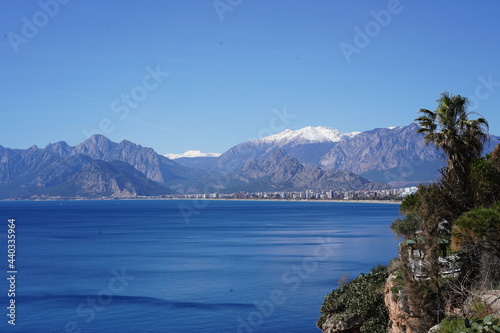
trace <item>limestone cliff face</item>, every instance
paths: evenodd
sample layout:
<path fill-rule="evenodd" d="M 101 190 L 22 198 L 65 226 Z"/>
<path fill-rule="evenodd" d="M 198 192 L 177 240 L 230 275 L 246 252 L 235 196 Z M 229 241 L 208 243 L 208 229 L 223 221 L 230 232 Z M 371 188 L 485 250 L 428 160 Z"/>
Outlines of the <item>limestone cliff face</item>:
<path fill-rule="evenodd" d="M 385 295 L 384 299 L 389 315 L 390 321 L 387 333 L 420 333 L 421 331 L 412 330 L 411 327 L 418 327 L 419 325 L 418 319 L 411 314 L 408 305 L 408 298 L 401 285 L 401 283 L 395 274 L 391 274 L 388 278 L 385 287 Z"/>
<path fill-rule="evenodd" d="M 392 273 L 387 280 L 385 288 L 385 295 L 384 300 L 389 314 L 390 320 L 389 328 L 388 333 L 407 333 L 406 322 L 408 318 L 408 314 L 404 310 L 404 299 L 402 295 L 401 291 L 397 291 L 398 289 L 397 287 L 396 276 Z"/>
<path fill-rule="evenodd" d="M 340 315 L 335 315 L 328 318 L 323 324 L 321 328 L 324 333 L 361 333 L 360 328 L 362 324 L 362 320 L 358 314 L 338 314 Z"/>

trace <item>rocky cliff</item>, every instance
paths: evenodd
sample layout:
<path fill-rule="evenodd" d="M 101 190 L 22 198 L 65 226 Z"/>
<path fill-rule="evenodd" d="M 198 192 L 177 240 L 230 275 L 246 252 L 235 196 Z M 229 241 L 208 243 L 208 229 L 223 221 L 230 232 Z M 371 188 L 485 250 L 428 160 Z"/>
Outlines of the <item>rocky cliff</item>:
<path fill-rule="evenodd" d="M 401 283 L 396 274 L 391 274 L 387 280 L 384 291 L 384 302 L 387 308 L 390 320 L 389 322 L 388 333 L 409 333 L 408 326 L 411 325 L 411 317 L 407 305 L 407 298 L 400 284 Z"/>

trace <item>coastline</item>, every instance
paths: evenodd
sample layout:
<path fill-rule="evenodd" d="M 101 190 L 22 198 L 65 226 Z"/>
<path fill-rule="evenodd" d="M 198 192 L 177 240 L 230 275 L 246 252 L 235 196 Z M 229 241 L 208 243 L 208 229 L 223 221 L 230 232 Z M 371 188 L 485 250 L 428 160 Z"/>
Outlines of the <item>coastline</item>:
<path fill-rule="evenodd" d="M 345 200 L 336 200 L 316 199 L 312 200 L 308 199 L 228 199 L 206 198 L 161 198 L 160 200 L 189 200 L 193 201 L 197 200 L 218 201 L 251 201 L 274 202 L 312 202 L 335 203 L 359 203 L 382 204 L 401 204 L 402 201 L 390 200 L 351 200 L 353 199 Z M 158 200 L 156 199 L 143 199 L 146 200 Z"/>
<path fill-rule="evenodd" d="M 241 199 L 211 198 L 57 198 L 32 199 L 2 199 L 0 202 L 25 201 L 91 201 L 124 200 L 180 200 L 199 201 L 197 200 L 210 201 L 248 201 L 271 202 L 311 202 L 334 203 L 351 203 L 374 204 L 395 204 L 399 205 L 403 201 L 391 200 L 354 200 L 350 199 L 346 200 L 341 200 L 313 199 L 315 200 L 307 199 Z"/>

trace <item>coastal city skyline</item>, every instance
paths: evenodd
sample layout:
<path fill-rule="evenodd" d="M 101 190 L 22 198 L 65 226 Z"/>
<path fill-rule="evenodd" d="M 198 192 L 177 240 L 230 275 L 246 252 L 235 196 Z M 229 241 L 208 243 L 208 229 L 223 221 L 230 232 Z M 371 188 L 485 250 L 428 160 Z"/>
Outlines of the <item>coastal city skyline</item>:
<path fill-rule="evenodd" d="M 260 2 L 234 1 L 170 1 L 146 3 L 44 0 L 23 2 L 5 1 L 0 12 L 2 35 L 0 59 L 4 80 L 0 83 L 3 95 L 0 105 L 4 113 L 0 146 L 25 149 L 33 145 L 41 147 L 62 140 L 73 146 L 95 132 L 118 142 L 125 139 L 154 148 L 159 154 L 180 153 L 190 150 L 220 153 L 241 142 L 289 129 L 295 130 L 309 126 L 333 127 L 343 132 L 364 131 L 379 127 L 406 126 L 412 122 L 420 108 L 435 109 L 440 93 L 444 91 L 469 97 L 472 103 L 470 110 L 480 112 L 490 123 L 490 134 L 500 134 L 500 118 L 497 107 L 500 103 L 500 73 L 493 55 L 498 54 L 500 22 L 496 18 L 500 4 L 491 0 L 472 5 L 465 1 L 455 1 L 452 6 L 443 2 L 417 1 L 374 1 L 369 3 L 284 1 Z"/>

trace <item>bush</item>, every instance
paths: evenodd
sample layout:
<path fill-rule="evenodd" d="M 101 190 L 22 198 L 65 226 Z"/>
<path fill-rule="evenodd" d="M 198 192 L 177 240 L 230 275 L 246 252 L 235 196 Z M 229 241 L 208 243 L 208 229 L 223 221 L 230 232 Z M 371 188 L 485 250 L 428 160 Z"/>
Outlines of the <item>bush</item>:
<path fill-rule="evenodd" d="M 396 238 L 413 239 L 415 238 L 420 227 L 421 221 L 417 214 L 413 213 L 405 216 L 400 217 L 393 221 L 390 228 L 396 236 Z"/>
<path fill-rule="evenodd" d="M 471 250 L 471 248 L 479 248 L 495 255 L 500 258 L 500 240 L 498 236 L 500 232 L 500 202 L 488 209 L 480 207 L 465 213 L 456 220 L 453 229 L 453 247 L 456 249 L 467 250 Z"/>
<path fill-rule="evenodd" d="M 450 316 L 445 318 L 441 321 L 440 326 L 439 333 L 453 333 L 462 332 L 466 330 L 466 328 L 465 323 L 463 318 L 456 316 Z"/>
<path fill-rule="evenodd" d="M 500 320 L 494 318 L 490 315 L 489 315 L 482 319 L 475 319 L 473 320 L 465 319 L 466 333 L 479 333 L 500 332 L 499 322 Z"/>
<path fill-rule="evenodd" d="M 325 299 L 321 308 L 321 315 L 316 325 L 320 328 L 329 316 L 341 314 L 358 314 L 361 318 L 363 322 L 360 328 L 362 332 L 379 333 L 386 333 L 387 325 L 389 318 L 388 313 L 384 303 L 384 288 L 388 275 L 387 267 L 379 265 L 373 268 L 371 273 L 367 274 L 362 274 L 353 280 L 332 291 Z"/>
<path fill-rule="evenodd" d="M 439 333 L 479 333 L 500 332 L 499 319 L 496 319 L 489 315 L 484 318 L 480 319 L 473 319 L 463 318 L 456 316 L 451 316 L 447 317 L 441 321 L 440 326 Z"/>

